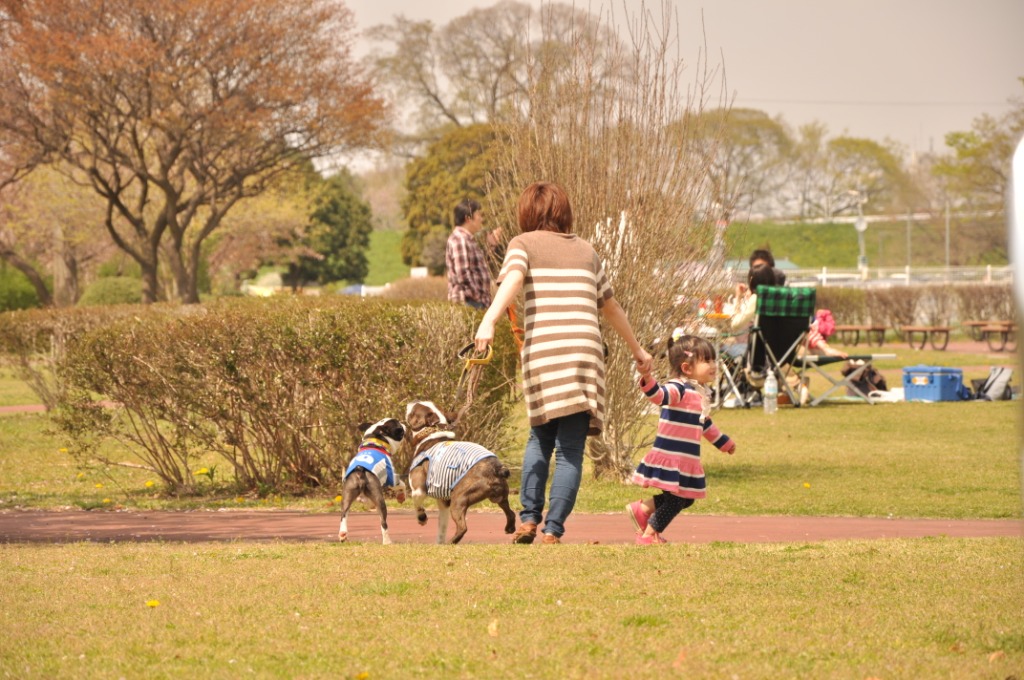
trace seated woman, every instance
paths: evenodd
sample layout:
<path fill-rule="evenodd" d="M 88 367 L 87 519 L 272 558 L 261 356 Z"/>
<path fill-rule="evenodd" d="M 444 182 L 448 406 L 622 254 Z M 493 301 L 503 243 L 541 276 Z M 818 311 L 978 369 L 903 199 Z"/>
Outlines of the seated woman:
<path fill-rule="evenodd" d="M 766 265 L 756 265 L 749 270 L 746 284 L 741 283 L 737 284 L 736 294 L 724 307 L 725 313 L 731 315 L 731 331 L 738 336 L 744 336 L 746 330 L 752 322 L 757 310 L 757 289 L 762 286 L 774 286 L 778 284 L 773 267 Z M 733 357 L 740 357 L 745 353 L 747 343 L 738 339 L 725 348 L 726 353 Z"/>

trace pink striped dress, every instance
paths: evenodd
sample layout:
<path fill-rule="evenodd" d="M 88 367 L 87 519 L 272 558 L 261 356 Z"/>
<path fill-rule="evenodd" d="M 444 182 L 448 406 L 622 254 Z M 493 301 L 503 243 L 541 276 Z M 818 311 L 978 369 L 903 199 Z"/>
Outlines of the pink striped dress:
<path fill-rule="evenodd" d="M 662 386 L 652 379 L 648 382 L 641 381 L 640 387 L 651 402 L 661 407 L 657 433 L 653 446 L 638 465 L 632 477 L 633 483 L 646 487 L 656 488 L 679 497 L 697 499 L 706 497 L 706 480 L 700 457 L 701 437 L 705 438 L 723 452 L 730 452 L 736 444 L 706 417 L 701 424 L 702 400 L 701 394 L 680 380 L 670 380 Z"/>

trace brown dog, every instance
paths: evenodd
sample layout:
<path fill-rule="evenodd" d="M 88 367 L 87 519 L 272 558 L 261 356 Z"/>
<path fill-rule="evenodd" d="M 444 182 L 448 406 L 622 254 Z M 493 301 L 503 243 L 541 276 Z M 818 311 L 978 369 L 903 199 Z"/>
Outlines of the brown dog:
<path fill-rule="evenodd" d="M 504 511 L 506 518 L 505 533 L 512 534 L 515 530 L 515 517 L 508 502 L 510 470 L 494 454 L 483 447 L 470 442 L 456 441 L 450 417 L 427 400 L 408 403 L 406 413 L 407 432 L 413 446 L 414 456 L 410 465 L 408 477 L 419 524 L 425 525 L 427 517 L 423 504 L 427 495 L 437 500 L 439 512 L 437 543 L 444 543 L 449 516 L 454 520 L 456 529 L 451 539 L 452 544 L 458 543 L 467 532 L 466 513 L 469 507 L 484 500 L 490 500 Z"/>

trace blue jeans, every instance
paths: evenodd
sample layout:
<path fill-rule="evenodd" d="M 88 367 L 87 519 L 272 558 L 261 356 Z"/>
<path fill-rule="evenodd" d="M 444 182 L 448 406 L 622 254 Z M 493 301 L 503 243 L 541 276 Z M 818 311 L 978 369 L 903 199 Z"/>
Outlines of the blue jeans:
<path fill-rule="evenodd" d="M 555 469 L 552 478 L 549 509 L 543 532 L 560 537 L 565 533 L 564 523 L 574 506 L 581 481 L 585 443 L 590 421 L 590 413 L 582 412 L 555 419 L 539 426 L 532 427 L 524 453 L 522 477 L 520 488 L 520 500 L 523 508 L 519 514 L 522 522 L 540 523 L 545 505 L 545 490 L 549 473 L 551 456 L 555 453 Z"/>

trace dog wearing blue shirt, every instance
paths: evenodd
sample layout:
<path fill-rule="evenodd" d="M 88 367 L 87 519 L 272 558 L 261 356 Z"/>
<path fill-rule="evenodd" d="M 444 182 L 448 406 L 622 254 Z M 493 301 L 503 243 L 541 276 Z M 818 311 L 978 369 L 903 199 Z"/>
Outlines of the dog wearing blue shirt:
<path fill-rule="evenodd" d="M 372 424 L 364 423 L 358 426 L 363 435 L 362 442 L 346 470 L 343 486 L 341 518 L 338 537 L 341 542 L 348 539 L 347 515 L 352 503 L 361 497 L 378 510 L 381 522 L 382 541 L 385 545 L 393 543 L 388 534 L 385 490 L 393 488 L 399 504 L 405 501 L 405 487 L 396 474 L 391 456 L 405 436 L 405 428 L 397 419 L 387 418 Z"/>
<path fill-rule="evenodd" d="M 458 543 L 467 532 L 466 515 L 469 507 L 484 500 L 490 500 L 502 509 L 506 517 L 505 533 L 512 534 L 515 530 L 515 516 L 508 503 L 510 469 L 499 461 L 494 453 L 475 443 L 456 440 L 452 429 L 452 416 L 442 411 L 430 401 L 418 401 L 407 404 L 406 422 L 413 449 L 413 458 L 409 468 L 408 479 L 419 525 L 424 525 L 428 521 L 423 502 L 427 496 L 434 498 L 439 506 L 437 543 L 445 543 L 449 515 L 457 527 L 449 543 Z"/>

